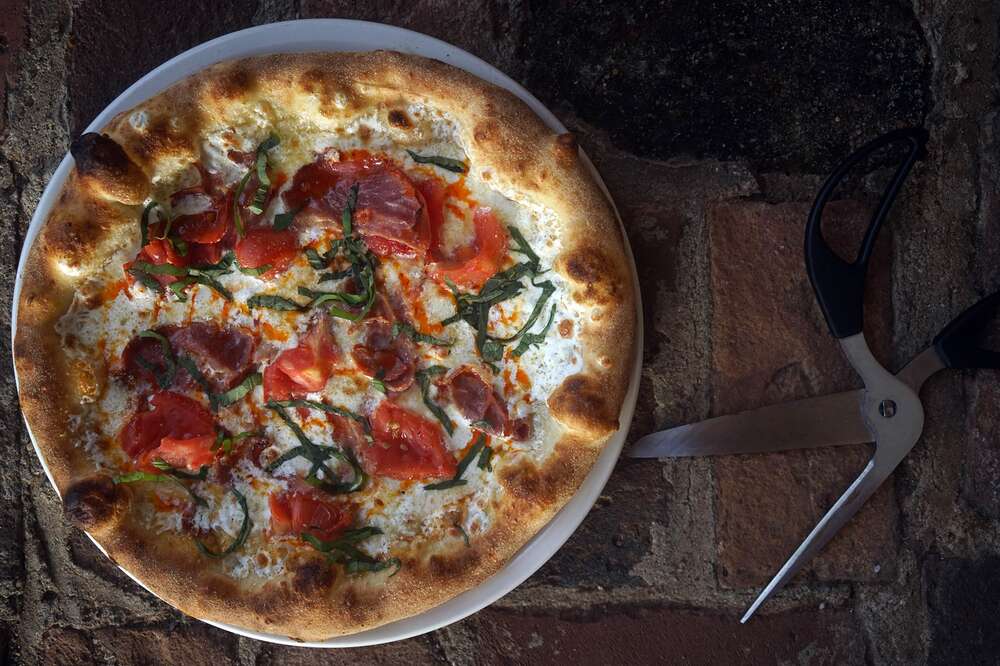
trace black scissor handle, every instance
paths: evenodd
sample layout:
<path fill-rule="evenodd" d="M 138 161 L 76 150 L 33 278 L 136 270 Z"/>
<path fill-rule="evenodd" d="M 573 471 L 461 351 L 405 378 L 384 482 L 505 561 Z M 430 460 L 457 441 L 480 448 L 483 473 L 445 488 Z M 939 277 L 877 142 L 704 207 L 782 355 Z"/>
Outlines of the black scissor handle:
<path fill-rule="evenodd" d="M 922 157 L 928 134 L 923 128 L 906 128 L 887 133 L 862 146 L 836 167 L 819 191 L 808 218 L 805 241 L 805 257 L 808 274 L 822 311 L 833 336 L 840 339 L 862 332 L 863 316 L 864 286 L 868 263 L 879 231 L 902 185 L 916 160 Z M 909 150 L 882 195 L 854 261 L 849 263 L 840 258 L 826 243 L 821 230 L 821 218 L 823 210 L 844 177 L 861 161 L 886 146 L 904 142 L 909 143 Z"/>
<path fill-rule="evenodd" d="M 957 369 L 972 368 L 1000 368 L 1000 352 L 982 348 L 979 345 L 1000 311 L 1000 290 L 975 303 L 956 317 L 935 337 L 933 344 L 941 358 L 948 367 Z"/>

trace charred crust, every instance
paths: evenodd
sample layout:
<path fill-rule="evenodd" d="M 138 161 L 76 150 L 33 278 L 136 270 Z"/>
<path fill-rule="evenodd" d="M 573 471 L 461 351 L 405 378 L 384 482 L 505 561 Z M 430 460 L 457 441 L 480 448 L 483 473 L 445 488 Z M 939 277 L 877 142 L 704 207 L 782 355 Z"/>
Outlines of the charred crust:
<path fill-rule="evenodd" d="M 132 164 L 122 147 L 112 139 L 105 134 L 91 132 L 83 134 L 71 143 L 70 151 L 76 163 L 78 172 L 84 175 L 104 173 L 115 176 L 121 176 L 127 173 Z"/>
<path fill-rule="evenodd" d="M 602 382 L 587 374 L 577 374 L 566 379 L 549 397 L 548 404 L 554 416 L 572 428 L 593 432 L 597 434 L 606 434 L 618 429 L 618 408 L 608 398 L 608 391 Z"/>
<path fill-rule="evenodd" d="M 138 204 L 144 200 L 148 192 L 148 182 L 137 165 L 133 162 L 123 148 L 108 135 L 90 132 L 82 135 L 72 142 L 70 150 L 76 164 L 77 171 L 82 181 L 100 196 L 128 204 Z"/>
<path fill-rule="evenodd" d="M 108 475 L 97 475 L 76 482 L 67 489 L 63 502 L 65 515 L 83 529 L 94 529 L 108 523 L 117 513 L 122 497 L 118 487 Z"/>
<path fill-rule="evenodd" d="M 615 269 L 616 264 L 603 250 L 595 246 L 587 246 L 572 250 L 560 257 L 559 262 L 562 271 L 577 287 L 572 294 L 579 303 L 590 305 L 609 306 L 621 301 L 624 290 L 623 282 Z"/>
<path fill-rule="evenodd" d="M 309 558 L 296 564 L 293 570 L 292 588 L 298 593 L 307 597 L 329 590 L 333 585 L 336 576 L 330 563 L 318 558 Z"/>
<path fill-rule="evenodd" d="M 411 129 L 413 125 L 405 111 L 398 109 L 391 109 L 386 116 L 389 124 L 397 128 L 407 130 Z"/>

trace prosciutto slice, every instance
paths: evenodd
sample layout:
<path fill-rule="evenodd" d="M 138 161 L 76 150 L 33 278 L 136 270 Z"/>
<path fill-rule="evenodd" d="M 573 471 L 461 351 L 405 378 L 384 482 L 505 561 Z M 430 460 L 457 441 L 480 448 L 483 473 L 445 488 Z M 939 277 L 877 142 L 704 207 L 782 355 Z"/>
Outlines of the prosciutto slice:
<path fill-rule="evenodd" d="M 364 344 L 355 345 L 352 351 L 352 357 L 362 372 L 371 377 L 380 379 L 390 391 L 397 392 L 404 391 L 412 385 L 414 379 L 416 351 L 413 342 L 403 335 L 392 336 L 392 322 L 380 317 L 367 320 L 363 323 L 365 330 Z"/>
<path fill-rule="evenodd" d="M 422 254 L 428 246 L 426 215 L 420 196 L 410 179 L 400 170 L 376 158 L 341 161 L 333 161 L 325 155 L 318 160 L 301 168 L 295 175 L 291 186 L 282 196 L 288 209 L 306 208 L 339 225 L 352 185 L 359 185 L 354 217 L 355 228 L 366 240 L 374 238 L 399 244 Z"/>
<path fill-rule="evenodd" d="M 174 356 L 185 355 L 191 358 L 216 392 L 223 392 L 232 388 L 242 381 L 252 368 L 254 348 L 254 341 L 250 336 L 236 329 L 222 328 L 210 322 L 194 322 L 185 326 L 167 325 L 154 330 L 167 338 Z M 126 373 L 138 380 L 153 384 L 167 367 L 161 344 L 156 338 L 137 337 L 130 340 L 123 353 L 123 365 Z M 175 383 L 181 387 L 195 386 L 195 381 L 182 366 L 176 369 Z"/>
<path fill-rule="evenodd" d="M 477 370 L 470 366 L 463 366 L 451 374 L 446 380 L 451 400 L 462 415 L 472 423 L 478 422 L 482 429 L 494 435 L 507 435 L 510 429 L 507 408 L 497 395 L 490 384 Z"/>

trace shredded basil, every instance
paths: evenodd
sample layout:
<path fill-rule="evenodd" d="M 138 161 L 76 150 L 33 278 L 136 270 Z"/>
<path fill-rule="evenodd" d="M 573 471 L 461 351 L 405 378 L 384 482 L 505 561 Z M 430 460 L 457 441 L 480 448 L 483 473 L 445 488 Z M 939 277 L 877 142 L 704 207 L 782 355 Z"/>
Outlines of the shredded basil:
<path fill-rule="evenodd" d="M 352 306 L 362 304 L 366 299 L 366 295 L 335 292 L 316 291 L 303 286 L 298 286 L 298 293 L 311 299 L 304 307 L 309 308 L 317 307 L 329 301 L 334 301 L 343 303 Z"/>
<path fill-rule="evenodd" d="M 152 264 L 147 262 L 137 261 L 129 271 L 139 279 L 139 272 L 148 275 L 167 275 L 182 278 L 170 286 L 172 292 L 181 300 L 186 300 L 186 297 L 182 297 L 181 291 L 187 286 L 194 283 L 202 284 L 216 291 L 227 300 L 232 300 L 232 295 L 215 277 L 227 274 L 232 261 L 231 257 L 227 265 L 225 259 L 217 265 L 202 268 L 194 267 L 179 267 L 168 263 L 160 264 Z M 181 287 L 173 287 L 180 282 Z M 162 289 L 157 285 L 158 291 Z"/>
<path fill-rule="evenodd" d="M 166 473 L 178 478 L 190 480 L 202 481 L 206 479 L 208 474 L 209 466 L 205 465 L 201 466 L 198 473 L 193 473 L 182 470 L 175 467 L 161 458 L 153 460 L 152 465 L 158 469 Z"/>
<path fill-rule="evenodd" d="M 431 490 L 443 490 L 464 485 L 468 482 L 461 478 L 466 470 L 481 453 L 486 446 L 486 437 L 481 433 L 472 447 L 459 463 L 453 478 L 449 480 L 424 486 L 424 489 Z"/>
<path fill-rule="evenodd" d="M 292 223 L 296 215 L 303 209 L 304 205 L 291 210 L 275 215 L 273 221 L 273 225 L 276 230 L 286 230 Z"/>
<path fill-rule="evenodd" d="M 517 346 L 512 353 L 515 358 L 519 357 L 529 349 L 532 345 L 541 344 L 544 340 L 553 322 L 556 309 L 556 305 L 552 305 L 547 323 L 538 333 L 529 333 L 524 335 Z"/>
<path fill-rule="evenodd" d="M 540 267 L 540 258 L 517 228 L 507 227 L 514 244 L 511 251 L 524 255 L 527 259 L 490 277 L 477 294 L 461 293 L 454 284 L 448 283 L 456 302 L 456 314 L 441 323 L 445 325 L 464 320 L 476 331 L 476 346 L 483 360 L 492 367 L 503 358 L 505 345 L 521 339 L 513 354 L 518 357 L 534 344 L 540 344 L 549 330 L 549 324 L 537 333 L 530 333 L 531 328 L 536 324 L 556 289 L 552 281 L 535 282 L 536 278 L 544 272 Z M 520 295 L 526 287 L 523 281 L 525 277 L 529 277 L 531 285 L 541 290 L 530 314 L 526 321 L 514 334 L 504 337 L 491 336 L 489 332 L 490 309 L 496 304 Z"/>
<path fill-rule="evenodd" d="M 163 289 L 160 283 L 148 274 L 133 266 L 128 269 L 127 272 L 132 275 L 135 279 L 149 289 L 158 292 L 162 292 Z"/>
<path fill-rule="evenodd" d="M 217 553 L 212 551 L 199 540 L 195 540 L 196 545 L 201 553 L 212 558 L 222 558 L 232 553 L 246 541 L 252 526 L 245 496 L 234 488 L 231 491 L 236 497 L 239 504 L 243 512 L 243 521 L 239 532 L 235 540 L 227 547 L 222 551 Z"/>
<path fill-rule="evenodd" d="M 297 457 L 304 457 L 313 464 L 305 478 L 307 483 L 332 494 L 355 492 L 364 488 L 368 478 L 352 452 L 346 453 L 335 447 L 317 445 L 310 440 L 298 425 L 293 421 L 277 402 L 268 402 L 267 407 L 275 411 L 300 442 L 300 445 L 286 452 L 267 466 L 266 471 L 272 473 L 284 463 Z M 326 461 L 335 458 L 350 465 L 353 473 L 353 480 L 346 482 L 332 483 L 317 476 L 322 471 L 327 480 L 333 476 L 332 472 L 326 465 Z"/>
<path fill-rule="evenodd" d="M 461 524 L 456 522 L 454 525 L 460 532 L 464 542 L 466 548 L 471 547 L 470 538 L 468 534 Z"/>
<path fill-rule="evenodd" d="M 367 434 L 371 431 L 370 426 L 366 418 L 345 408 L 331 405 L 317 401 L 305 399 L 292 399 L 281 401 L 269 401 L 268 406 L 272 405 L 284 408 L 298 408 L 315 409 L 321 411 L 338 415 L 352 419 L 361 424 Z"/>
<path fill-rule="evenodd" d="M 247 299 L 247 305 L 252 308 L 265 308 L 283 311 L 297 311 L 302 310 L 306 307 L 290 299 L 273 294 L 256 294 Z"/>
<path fill-rule="evenodd" d="M 450 347 L 455 343 L 423 333 L 417 331 L 411 324 L 403 322 L 397 322 L 393 324 L 392 331 L 393 338 L 402 334 L 417 342 L 422 342 L 438 346 Z"/>
<path fill-rule="evenodd" d="M 480 455 L 477 465 L 479 469 L 492 472 L 492 457 L 494 453 L 491 447 L 485 446 Z"/>
<path fill-rule="evenodd" d="M 144 482 L 151 482 L 155 483 L 168 482 L 172 482 L 184 489 L 198 506 L 207 506 L 206 500 L 198 495 L 186 485 L 181 482 L 179 478 L 168 474 L 158 474 L 141 471 L 134 471 L 113 478 L 113 482 L 117 484 L 123 483 Z"/>
<path fill-rule="evenodd" d="M 154 208 L 158 207 L 159 203 L 155 201 L 150 201 L 143 209 L 140 220 L 140 226 L 141 246 L 146 246 L 149 241 L 148 235 L 149 221 L 150 214 Z"/>
<path fill-rule="evenodd" d="M 162 389 L 166 389 L 171 386 L 175 378 L 177 366 L 175 358 L 168 339 L 161 334 L 151 329 L 147 329 L 140 332 L 138 337 L 155 339 L 159 342 L 164 362 L 164 367 L 162 371 L 138 355 L 135 358 L 137 363 L 142 367 L 154 375 L 157 383 Z"/>
<path fill-rule="evenodd" d="M 271 264 L 267 264 L 254 268 L 245 268 L 239 265 L 238 269 L 241 273 L 249 276 L 258 277 L 262 275 L 271 270 L 272 266 Z"/>
<path fill-rule="evenodd" d="M 257 147 L 256 151 L 254 168 L 249 169 L 241 179 L 237 187 L 233 201 L 233 208 L 232 212 L 236 230 L 239 237 L 243 237 L 245 233 L 240 210 L 242 196 L 251 175 L 256 171 L 260 182 L 253 201 L 248 207 L 253 213 L 261 214 L 263 204 L 266 199 L 267 192 L 270 182 L 266 173 L 267 159 L 266 153 L 280 142 L 276 136 L 272 135 Z"/>
<path fill-rule="evenodd" d="M 388 393 L 387 387 L 382 379 L 378 377 L 372 377 L 371 380 L 371 385 L 375 390 L 384 394 Z"/>
<path fill-rule="evenodd" d="M 227 436 L 225 431 L 220 429 L 217 434 L 216 439 L 211 448 L 215 452 L 221 447 L 225 454 L 230 454 L 236 444 L 246 438 L 257 434 L 256 431 L 244 431 L 232 436 Z"/>
<path fill-rule="evenodd" d="M 439 365 L 434 365 L 416 372 L 415 377 L 419 384 L 423 401 L 425 405 L 435 416 L 440 422 L 449 435 L 454 433 L 454 423 L 443 409 L 435 402 L 430 398 L 430 385 L 432 377 L 445 373 L 448 369 Z"/>
<path fill-rule="evenodd" d="M 456 173 L 465 173 L 467 168 L 464 162 L 456 159 L 440 156 L 423 156 L 418 154 L 413 151 L 407 149 L 407 152 L 416 163 L 422 163 L 431 164 L 440 168 Z"/>
<path fill-rule="evenodd" d="M 308 533 L 301 533 L 301 538 L 322 554 L 332 563 L 343 565 L 347 573 L 375 572 L 395 567 L 395 571 L 390 576 L 395 575 L 401 567 L 401 561 L 397 558 L 391 558 L 383 560 L 376 559 L 358 549 L 355 545 L 366 539 L 383 533 L 378 527 L 368 526 L 347 531 L 337 539 L 329 541 L 324 541 Z"/>
<path fill-rule="evenodd" d="M 323 273 L 318 276 L 317 281 L 321 283 L 328 281 L 340 280 L 351 275 L 351 269 L 349 268 L 340 271 Z"/>
<path fill-rule="evenodd" d="M 245 378 L 241 383 L 224 393 L 214 396 L 214 402 L 217 407 L 226 407 L 240 400 L 252 391 L 254 387 L 260 385 L 262 378 L 261 373 L 252 373 Z"/>

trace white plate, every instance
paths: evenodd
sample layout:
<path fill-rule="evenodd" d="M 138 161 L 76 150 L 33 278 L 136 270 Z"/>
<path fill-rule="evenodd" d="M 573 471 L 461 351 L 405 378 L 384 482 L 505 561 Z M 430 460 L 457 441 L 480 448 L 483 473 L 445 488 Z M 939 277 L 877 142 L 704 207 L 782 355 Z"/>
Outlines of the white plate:
<path fill-rule="evenodd" d="M 532 95 L 500 71 L 467 52 L 429 36 L 396 27 L 361 21 L 333 19 L 311 19 L 264 25 L 225 35 L 186 51 L 153 70 L 119 95 L 86 129 L 94 132 L 107 124 L 113 116 L 132 107 L 178 81 L 214 63 L 239 57 L 278 52 L 395 50 L 436 59 L 468 71 L 517 95 L 549 126 L 560 133 L 567 129 Z M 567 505 L 496 574 L 478 586 L 426 612 L 367 631 L 319 642 L 303 643 L 278 635 L 260 633 L 217 622 L 209 623 L 240 635 L 276 643 L 314 647 L 352 647 L 384 643 L 416 636 L 453 623 L 489 605 L 515 588 L 549 560 L 580 524 L 602 491 L 620 454 L 635 407 L 641 363 L 642 335 L 640 293 L 636 286 L 637 319 L 636 355 L 629 389 L 620 415 L 621 430 L 615 434 L 581 487 Z M 15 285 L 11 334 L 16 330 L 18 300 L 22 284 L 22 271 L 28 251 L 56 200 L 72 166 L 72 158 L 67 154 L 53 175 L 34 214 L 21 253 Z M 35 449 L 51 482 L 52 477 L 36 444 Z"/>

